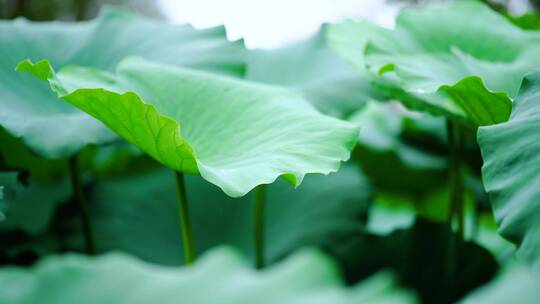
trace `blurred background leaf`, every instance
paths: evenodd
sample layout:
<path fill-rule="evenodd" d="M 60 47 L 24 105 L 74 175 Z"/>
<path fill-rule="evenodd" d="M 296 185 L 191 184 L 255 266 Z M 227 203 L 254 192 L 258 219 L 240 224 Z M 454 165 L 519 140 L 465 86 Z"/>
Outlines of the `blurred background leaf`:
<path fill-rule="evenodd" d="M 246 78 L 250 80 L 277 85 L 296 88 L 303 92 L 305 97 L 309 100 L 323 113 L 345 119 L 372 100 L 383 100 L 387 98 L 373 88 L 367 76 L 361 75 L 357 72 L 327 46 L 327 28 L 324 24 L 316 34 L 304 40 L 276 49 L 262 49 L 252 50 L 248 53 Z"/>
<path fill-rule="evenodd" d="M 26 303 L 79 303 L 83 304 L 114 303 L 178 303 L 179 301 L 193 303 L 228 303 L 232 304 L 251 303 L 318 303 L 325 304 L 344 303 L 417 303 L 414 295 L 404 290 L 396 288 L 390 273 L 382 273 L 360 284 L 353 289 L 344 289 L 339 272 L 331 259 L 314 250 L 303 250 L 272 268 L 262 272 L 256 272 L 246 265 L 239 254 L 229 248 L 217 248 L 200 259 L 192 268 L 168 268 L 147 264 L 128 255 L 117 253 L 105 255 L 97 258 L 77 255 L 72 255 L 49 257 L 31 269 L 8 268 L 0 270 L 0 284 L 4 287 L 0 291 L 0 301 L 5 304 Z"/>

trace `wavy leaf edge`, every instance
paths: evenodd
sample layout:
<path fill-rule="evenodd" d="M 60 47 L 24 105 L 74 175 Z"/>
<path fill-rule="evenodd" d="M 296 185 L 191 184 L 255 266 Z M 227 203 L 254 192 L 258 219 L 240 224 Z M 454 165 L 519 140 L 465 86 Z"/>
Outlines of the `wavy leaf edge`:
<path fill-rule="evenodd" d="M 186 165 L 183 159 L 179 164 L 170 163 L 164 164 L 176 170 L 191 174 L 200 174 L 203 178 L 219 187 L 228 195 L 232 197 L 240 197 L 245 195 L 258 185 L 274 183 L 279 177 L 282 177 L 296 188 L 301 184 L 306 174 L 321 174 L 326 175 L 336 172 L 340 169 L 341 163 L 350 159 L 350 153 L 345 156 L 340 157 L 334 160 L 331 168 L 317 171 L 297 172 L 283 172 L 269 177 L 259 181 L 257 185 L 250 185 L 250 189 L 236 190 L 230 190 L 227 186 L 221 182 L 216 182 L 216 177 L 210 172 L 206 170 L 204 163 L 197 159 L 195 152 L 188 142 L 181 137 L 181 124 L 172 118 L 159 112 L 155 106 L 144 101 L 137 92 L 129 90 L 123 93 L 119 93 L 102 88 L 81 88 L 68 92 L 62 85 L 49 61 L 45 59 L 40 60 L 34 63 L 29 59 L 25 59 L 18 64 L 15 70 L 19 72 L 24 72 L 32 75 L 40 79 L 48 82 L 52 90 L 61 99 L 77 106 L 75 103 L 69 100 L 81 93 L 92 91 L 110 94 L 119 98 L 127 97 L 144 107 L 147 111 L 165 123 L 169 128 L 174 129 L 174 137 L 176 142 L 183 142 L 176 147 L 185 146 L 185 150 L 189 152 L 189 157 Z M 355 137 L 342 145 L 346 149 L 350 152 L 355 146 L 358 140 L 358 136 L 353 136 Z M 349 123 L 355 134 L 359 133 L 359 126 Z M 126 137 L 121 134 L 130 143 L 136 145 L 136 140 L 133 138 Z M 138 57 L 131 57 L 124 60 L 138 60 Z M 144 151 L 154 158 L 157 157 L 148 151 Z M 314 113 L 325 116 L 313 108 Z M 63 68 L 64 70 L 75 66 L 67 66 Z M 327 117 L 341 122 L 347 123 L 338 119 Z M 95 117 L 92 113 L 86 112 L 92 116 Z M 107 123 L 103 122 L 106 126 L 110 127 Z"/>

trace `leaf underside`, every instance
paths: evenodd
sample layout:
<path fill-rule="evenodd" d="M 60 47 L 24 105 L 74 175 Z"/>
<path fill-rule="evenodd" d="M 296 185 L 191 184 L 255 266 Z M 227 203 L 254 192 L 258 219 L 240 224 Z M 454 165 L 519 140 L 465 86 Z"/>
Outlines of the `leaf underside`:
<path fill-rule="evenodd" d="M 318 173 L 327 174 L 337 170 L 341 161 L 346 161 L 357 139 L 358 130 L 354 125 L 318 113 L 296 92 L 199 71 L 177 68 L 153 63 L 140 59 L 131 58 L 124 61 L 119 65 L 115 74 L 89 68 L 69 67 L 62 70 L 56 75 L 51 69 L 49 81 L 51 88 L 60 97 L 101 121 L 121 136 L 144 151 L 163 164 L 175 170 L 191 173 L 199 173 L 207 180 L 217 185 L 227 194 L 235 197 L 244 195 L 257 185 L 271 183 L 281 175 L 295 185 L 299 185 L 306 173 Z M 41 75 L 46 61 L 41 61 L 34 65 L 29 60 L 19 64 L 19 70 Z"/>
<path fill-rule="evenodd" d="M 526 77 L 518 97 L 514 102 L 512 114 L 508 121 L 497 125 L 479 128 L 478 139 L 484 161 L 484 165 L 482 169 L 484 185 L 490 196 L 495 216 L 499 224 L 500 234 L 519 245 L 518 253 L 533 265 L 535 272 L 540 273 L 540 219 L 538 215 L 540 211 L 540 139 L 538 133 L 540 126 L 540 73 L 535 73 Z"/>

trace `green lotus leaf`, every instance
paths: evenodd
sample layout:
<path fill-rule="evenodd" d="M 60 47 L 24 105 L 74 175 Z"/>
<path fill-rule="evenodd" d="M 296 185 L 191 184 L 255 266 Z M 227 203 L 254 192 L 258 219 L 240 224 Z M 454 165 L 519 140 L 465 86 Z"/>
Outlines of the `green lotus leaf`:
<path fill-rule="evenodd" d="M 353 38 L 355 42 L 332 44 L 342 54 L 349 58 L 364 57 L 351 60 L 356 65 L 364 63 L 367 68 L 379 75 L 377 82 L 382 90 L 404 102 L 408 107 L 450 117 L 479 125 L 488 125 L 506 121 L 510 114 L 512 100 L 517 94 L 521 80 L 532 69 L 540 67 L 540 63 L 537 59 L 540 48 L 540 33 L 524 30 L 512 24 L 508 20 L 477 1 L 457 1 L 450 4 L 439 6 L 429 6 L 420 10 L 411 9 L 403 10 L 397 18 L 395 30 L 390 30 L 368 26 L 361 22 L 349 22 L 334 29 L 334 35 L 342 40 L 352 32 L 367 33 L 364 37 Z"/>
<path fill-rule="evenodd" d="M 243 196 L 258 184 L 269 184 L 281 175 L 297 187 L 306 173 L 318 173 L 327 174 L 338 170 L 341 161 L 346 161 L 357 140 L 358 128 L 349 123 L 320 114 L 296 92 L 205 72 L 153 63 L 142 59 L 130 58 L 120 63 L 115 74 L 89 68 L 69 67 L 62 70 L 56 75 L 46 60 L 33 64 L 29 61 L 22 61 L 17 70 L 25 71 L 42 78 L 47 75 L 51 88 L 58 96 L 100 120 L 121 136 L 166 166 L 178 171 L 190 173 L 199 173 L 208 181 L 218 186 L 227 194 L 234 197 Z"/>
<path fill-rule="evenodd" d="M 239 76 L 244 74 L 244 49 L 241 42 L 228 42 L 223 27 L 201 30 L 195 30 L 189 26 L 173 26 L 114 9 L 105 9 L 97 19 L 87 22 L 76 23 L 64 22 L 31 22 L 21 19 L 13 21 L 0 21 L 0 126 L 13 136 L 21 139 L 34 152 L 46 158 L 64 158 L 72 156 L 88 144 L 100 144 L 119 139 L 116 135 L 98 121 L 69 104 L 62 102 L 48 89 L 47 85 L 29 76 L 14 71 L 17 64 L 26 57 L 35 60 L 47 57 L 52 64 L 59 66 L 74 64 L 94 67 L 107 70 L 113 70 L 119 61 L 127 56 L 134 55 L 173 65 L 179 65 Z M 47 73 L 46 69 L 40 73 Z"/>
<path fill-rule="evenodd" d="M 108 254 L 97 258 L 78 255 L 73 255 L 50 257 L 30 269 L 16 268 L 5 268 L 0 271 L 0 282 L 4 288 L 0 289 L 0 302 L 7 304 L 16 303 L 78 303 L 82 304 L 113 303 L 193 303 L 239 304 L 246 303 L 329 303 L 417 303 L 413 294 L 397 288 L 391 273 L 383 273 L 354 288 L 345 288 L 338 269 L 331 259 L 315 250 L 303 250 L 276 266 L 262 272 L 257 272 L 251 269 L 238 253 L 228 248 L 223 247 L 214 250 L 201 258 L 192 268 L 170 268 L 148 264 L 121 253 Z"/>
<path fill-rule="evenodd" d="M 540 211 L 540 177 L 538 173 L 540 169 L 540 142 L 536 131 L 540 126 L 540 73 L 535 73 L 526 77 L 521 88 L 520 94 L 514 102 L 511 117 L 506 123 L 480 128 L 478 132 L 478 140 L 484 161 L 483 172 L 483 180 L 485 188 L 490 195 L 494 213 L 499 226 L 500 234 L 519 245 L 518 253 L 532 264 L 536 272 L 540 272 L 540 219 L 537 215 Z"/>
<path fill-rule="evenodd" d="M 328 47 L 327 36 L 327 26 L 323 26 L 318 33 L 309 38 L 278 49 L 262 50 L 252 50 L 248 54 L 246 78 L 259 82 L 297 88 L 303 92 L 305 97 L 317 107 L 323 113 L 341 118 L 345 118 L 360 108 L 364 106 L 366 102 L 372 99 L 385 99 L 371 85 L 368 77 L 357 72 L 344 60 Z"/>

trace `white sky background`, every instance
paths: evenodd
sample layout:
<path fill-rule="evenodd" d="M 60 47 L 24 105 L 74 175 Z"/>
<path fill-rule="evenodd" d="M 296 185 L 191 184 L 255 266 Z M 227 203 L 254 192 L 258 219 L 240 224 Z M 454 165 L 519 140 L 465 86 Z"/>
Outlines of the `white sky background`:
<path fill-rule="evenodd" d="M 225 24 L 230 39 L 244 38 L 247 48 L 268 48 L 277 47 L 293 41 L 301 39 L 317 31 L 320 25 L 325 22 L 334 22 L 346 19 L 359 17 L 366 18 L 384 26 L 392 26 L 395 15 L 399 8 L 386 4 L 384 0 L 159 0 L 164 14 L 174 23 L 189 23 L 198 28 L 202 28 Z"/>

